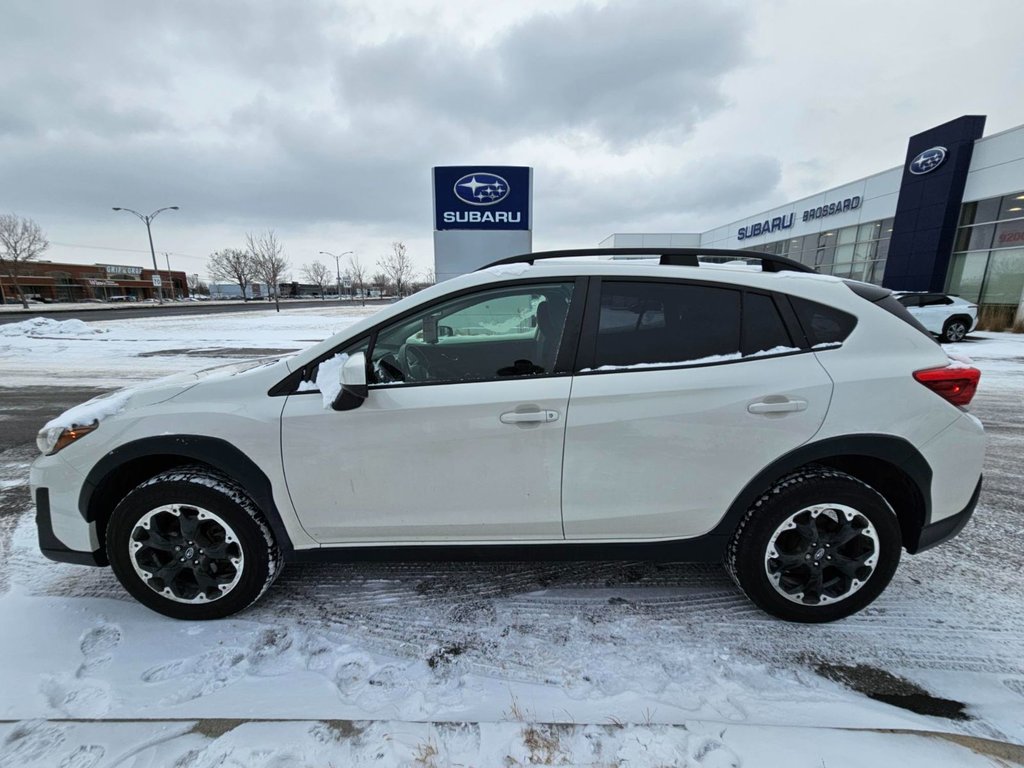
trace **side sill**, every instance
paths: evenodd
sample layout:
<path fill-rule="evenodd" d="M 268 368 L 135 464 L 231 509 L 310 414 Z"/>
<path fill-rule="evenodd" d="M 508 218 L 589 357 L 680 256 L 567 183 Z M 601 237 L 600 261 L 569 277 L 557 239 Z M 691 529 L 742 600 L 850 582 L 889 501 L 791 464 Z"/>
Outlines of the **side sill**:
<path fill-rule="evenodd" d="M 288 563 L 413 562 L 450 561 L 457 562 L 498 561 L 568 561 L 609 560 L 671 562 L 720 562 L 723 558 L 729 537 L 717 534 L 708 534 L 700 537 L 648 543 L 615 543 L 607 542 L 539 544 L 496 544 L 490 545 L 468 544 L 444 544 L 389 546 L 326 546 L 312 549 L 292 550 L 285 556 Z"/>

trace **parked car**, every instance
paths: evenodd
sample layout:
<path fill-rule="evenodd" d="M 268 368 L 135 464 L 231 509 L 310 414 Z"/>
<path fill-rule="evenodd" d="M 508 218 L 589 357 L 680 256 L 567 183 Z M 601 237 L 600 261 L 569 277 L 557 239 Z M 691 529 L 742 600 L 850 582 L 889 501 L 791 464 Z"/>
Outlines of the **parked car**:
<path fill-rule="evenodd" d="M 962 341 L 965 336 L 976 328 L 978 321 L 978 306 L 959 297 L 941 293 L 913 292 L 896 292 L 896 298 L 925 328 L 945 342 L 952 343 Z"/>
<path fill-rule="evenodd" d="M 984 437 L 980 421 L 965 410 L 979 382 L 979 370 L 951 359 L 887 289 L 815 274 L 789 259 L 746 252 L 600 249 L 523 255 L 425 289 L 290 358 L 259 360 L 180 376 L 92 400 L 49 422 L 37 436 L 41 454 L 30 470 L 42 551 L 53 560 L 110 567 L 129 593 L 156 612 L 182 619 L 215 619 L 243 609 L 265 593 L 286 563 L 330 560 L 499 557 L 610 558 L 722 561 L 740 588 L 763 610 L 787 620 L 816 623 L 845 617 L 871 603 L 889 583 L 904 551 L 915 554 L 957 535 L 972 514 L 980 492 Z M 701 263 L 698 254 L 755 260 L 762 270 Z M 596 258 L 629 253 L 653 257 L 639 260 Z"/>

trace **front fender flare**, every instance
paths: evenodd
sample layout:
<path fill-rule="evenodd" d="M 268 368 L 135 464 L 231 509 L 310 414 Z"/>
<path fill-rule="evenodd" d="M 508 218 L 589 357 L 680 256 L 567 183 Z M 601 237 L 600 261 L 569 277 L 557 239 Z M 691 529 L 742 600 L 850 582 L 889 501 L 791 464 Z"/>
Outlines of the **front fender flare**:
<path fill-rule="evenodd" d="M 294 549 L 273 496 L 272 484 L 266 475 L 253 460 L 235 446 L 223 439 L 209 436 L 178 434 L 142 438 L 125 443 L 109 451 L 88 473 L 79 495 L 79 511 L 87 522 L 97 519 L 99 508 L 93 503 L 96 491 L 106 483 L 109 478 L 128 462 L 149 457 L 174 457 L 182 459 L 182 463 L 196 461 L 210 466 L 227 476 L 242 487 L 264 514 L 282 551 L 287 555 Z"/>

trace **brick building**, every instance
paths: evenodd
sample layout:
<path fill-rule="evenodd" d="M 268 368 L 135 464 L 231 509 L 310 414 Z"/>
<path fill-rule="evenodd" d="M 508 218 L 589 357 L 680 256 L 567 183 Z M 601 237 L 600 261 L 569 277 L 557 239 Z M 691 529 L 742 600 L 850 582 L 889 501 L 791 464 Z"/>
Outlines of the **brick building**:
<path fill-rule="evenodd" d="M 26 296 L 46 302 L 74 302 L 86 300 L 117 301 L 138 301 L 157 297 L 157 289 L 153 284 L 154 270 L 136 266 L 108 264 L 85 265 L 44 261 L 34 261 L 23 265 L 17 280 Z M 165 298 L 188 297 L 187 275 L 180 271 L 157 270 L 155 274 L 160 276 Z M 0 275 L 0 303 L 16 303 L 19 299 L 12 280 L 5 270 Z"/>

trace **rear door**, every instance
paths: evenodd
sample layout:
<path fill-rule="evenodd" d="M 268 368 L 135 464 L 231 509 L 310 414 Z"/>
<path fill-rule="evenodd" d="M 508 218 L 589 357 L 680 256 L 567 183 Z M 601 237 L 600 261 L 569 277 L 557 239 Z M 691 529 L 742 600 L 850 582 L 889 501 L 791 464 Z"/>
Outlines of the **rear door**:
<path fill-rule="evenodd" d="M 639 540 L 696 536 L 712 529 L 745 484 L 770 462 L 810 439 L 824 422 L 833 384 L 803 339 L 794 339 L 782 317 L 792 311 L 770 295 L 716 284 L 657 280 L 606 280 L 592 282 L 569 407 L 563 476 L 562 506 L 566 540 Z"/>

